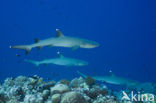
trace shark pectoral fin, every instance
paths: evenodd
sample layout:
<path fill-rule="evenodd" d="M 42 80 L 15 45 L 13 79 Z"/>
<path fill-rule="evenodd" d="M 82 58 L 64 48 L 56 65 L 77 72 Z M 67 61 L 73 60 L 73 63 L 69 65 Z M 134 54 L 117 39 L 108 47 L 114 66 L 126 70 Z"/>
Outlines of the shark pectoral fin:
<path fill-rule="evenodd" d="M 28 55 L 30 53 L 30 49 L 26 49 L 25 54 Z"/>
<path fill-rule="evenodd" d="M 56 29 L 56 37 L 64 37 L 64 34 L 58 29 Z"/>
<path fill-rule="evenodd" d="M 50 46 L 50 48 L 54 46 L 52 45 L 48 45 L 49 48 Z"/>
<path fill-rule="evenodd" d="M 45 68 L 47 65 L 45 62 L 44 64 Z"/>
<path fill-rule="evenodd" d="M 40 50 L 41 50 L 42 46 L 37 46 L 37 49 Z"/>
<path fill-rule="evenodd" d="M 73 51 L 78 49 L 79 47 L 80 46 L 76 46 L 72 47 L 72 49 Z"/>

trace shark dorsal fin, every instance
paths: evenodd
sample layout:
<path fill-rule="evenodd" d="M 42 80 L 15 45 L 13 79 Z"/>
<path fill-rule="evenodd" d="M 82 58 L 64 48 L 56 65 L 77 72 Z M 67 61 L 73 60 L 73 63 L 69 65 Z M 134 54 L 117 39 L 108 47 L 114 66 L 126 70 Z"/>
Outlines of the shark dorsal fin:
<path fill-rule="evenodd" d="M 64 58 L 64 56 L 59 52 L 57 52 L 57 53 L 59 57 L 60 58 Z"/>
<path fill-rule="evenodd" d="M 56 37 L 64 37 L 64 34 L 58 29 L 56 29 Z"/>
<path fill-rule="evenodd" d="M 115 76 L 113 72 L 110 70 L 109 73 L 110 76 Z"/>
<path fill-rule="evenodd" d="M 34 40 L 35 43 L 38 43 L 40 40 L 36 38 Z"/>

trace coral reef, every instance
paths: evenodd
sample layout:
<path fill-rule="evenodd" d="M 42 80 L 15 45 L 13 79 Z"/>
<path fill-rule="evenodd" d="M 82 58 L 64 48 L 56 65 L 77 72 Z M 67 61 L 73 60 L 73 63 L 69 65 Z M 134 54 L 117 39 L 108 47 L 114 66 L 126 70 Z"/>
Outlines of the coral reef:
<path fill-rule="evenodd" d="M 0 103 L 134 103 L 130 101 L 121 101 L 122 96 L 122 92 L 115 92 L 111 90 L 110 90 L 104 85 L 100 85 L 95 83 L 95 81 L 91 78 L 87 78 L 86 80 L 81 77 L 80 78 L 76 78 L 70 81 L 68 81 L 64 79 L 57 82 L 53 81 L 49 81 L 47 82 L 43 81 L 43 78 L 39 77 L 35 75 L 36 76 L 29 77 L 19 76 L 16 78 L 7 78 L 0 86 Z M 145 91 L 148 87 L 149 88 L 148 90 L 155 92 L 155 86 L 152 85 L 148 83 L 140 86 L 139 89 L 144 87 L 145 85 Z M 149 87 L 152 86 L 154 87 Z M 145 103 L 147 102 L 142 102 Z"/>
<path fill-rule="evenodd" d="M 79 93 L 75 92 L 71 91 L 73 92 L 68 92 L 62 95 L 62 98 L 60 103 L 87 103 L 87 102 L 83 96 L 84 95 L 82 95 Z"/>
<path fill-rule="evenodd" d="M 89 77 L 87 77 L 85 81 L 87 85 L 91 86 L 95 84 L 95 80 L 93 78 Z"/>
<path fill-rule="evenodd" d="M 85 81 L 84 80 L 81 76 L 80 78 L 76 78 L 71 81 L 71 86 L 74 88 L 80 87 Z"/>
<path fill-rule="evenodd" d="M 63 79 L 61 80 L 57 83 L 69 85 L 70 83 L 71 82 L 65 79 Z"/>
<path fill-rule="evenodd" d="M 51 87 L 50 92 L 51 90 L 51 94 L 60 93 L 60 94 L 63 93 L 68 92 L 70 89 L 67 85 L 63 84 L 58 84 L 53 87 Z"/>

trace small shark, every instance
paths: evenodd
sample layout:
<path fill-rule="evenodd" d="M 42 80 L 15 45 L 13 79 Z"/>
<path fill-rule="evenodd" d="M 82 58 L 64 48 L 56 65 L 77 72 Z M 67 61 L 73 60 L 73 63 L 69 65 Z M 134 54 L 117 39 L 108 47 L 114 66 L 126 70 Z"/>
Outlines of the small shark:
<path fill-rule="evenodd" d="M 110 75 L 106 76 L 93 76 L 92 78 L 96 80 L 97 81 L 105 82 L 108 83 L 118 85 L 127 85 L 125 86 L 130 87 L 138 85 L 139 83 L 135 81 L 128 79 L 119 77 L 113 74 L 111 70 L 110 72 Z M 78 71 L 77 73 L 82 76 L 82 77 L 87 78 L 88 76 Z"/>
<path fill-rule="evenodd" d="M 99 46 L 99 43 L 95 42 L 96 41 L 92 41 L 85 39 L 79 38 L 66 36 L 58 29 L 56 29 L 56 37 L 50 38 L 43 40 L 35 39 L 35 43 L 33 44 L 28 45 L 24 45 L 10 46 L 10 48 L 21 49 L 26 50 L 26 54 L 28 54 L 31 50 L 33 48 L 37 47 L 39 49 L 45 46 L 52 47 L 56 46 L 57 47 L 65 47 L 72 48 L 72 50 L 75 50 L 79 48 L 94 48 Z"/>
<path fill-rule="evenodd" d="M 88 62 L 82 60 L 70 58 L 65 57 L 59 52 L 57 53 L 59 57 L 57 58 L 50 59 L 46 59 L 41 61 L 29 60 L 25 60 L 25 61 L 33 64 L 37 66 L 39 66 L 41 64 L 47 65 L 48 64 L 53 64 L 65 66 L 69 67 L 72 66 L 84 66 L 88 65 Z"/>

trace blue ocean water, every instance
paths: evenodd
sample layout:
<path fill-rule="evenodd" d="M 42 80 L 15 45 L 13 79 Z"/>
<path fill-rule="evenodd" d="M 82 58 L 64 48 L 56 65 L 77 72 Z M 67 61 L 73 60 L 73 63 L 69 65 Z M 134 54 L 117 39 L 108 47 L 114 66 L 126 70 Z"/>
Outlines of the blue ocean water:
<path fill-rule="evenodd" d="M 89 75 L 96 75 L 101 76 L 108 75 L 111 69 L 115 75 L 127 78 L 142 82 L 156 82 L 156 45 L 155 47 L 156 41 L 156 9 L 154 0 L 149 1 L 145 0 L 95 0 L 34 0 L 2 0 L 0 8 L 1 8 L 0 31 L 1 36 L 0 41 L 1 46 L 0 51 L 0 79 L 3 80 L 8 77 L 15 77 L 21 75 L 29 76 L 34 75 L 38 75 L 43 77 L 52 79 L 57 80 L 64 78 L 71 79 L 79 76 L 76 71 L 80 71 Z M 55 37 L 56 32 L 55 29 L 59 28 L 65 35 L 70 36 L 80 37 L 99 42 L 100 44 L 99 48 L 89 49 L 80 49 L 73 51 L 68 48 L 60 48 L 56 47 L 50 48 L 46 47 L 40 50 L 34 49 L 26 56 L 22 50 L 14 50 L 9 48 L 10 45 L 24 44 L 28 44 L 33 43 L 34 38 L 44 39 L 51 37 Z M 38 68 L 31 64 L 27 63 L 22 60 L 27 59 L 41 60 L 45 58 L 50 58 L 57 57 L 57 52 L 59 51 L 65 56 L 85 60 L 89 62 L 89 66 L 79 67 L 67 67 L 54 65 L 40 66 Z M 21 54 L 18 58 L 16 54 Z"/>

